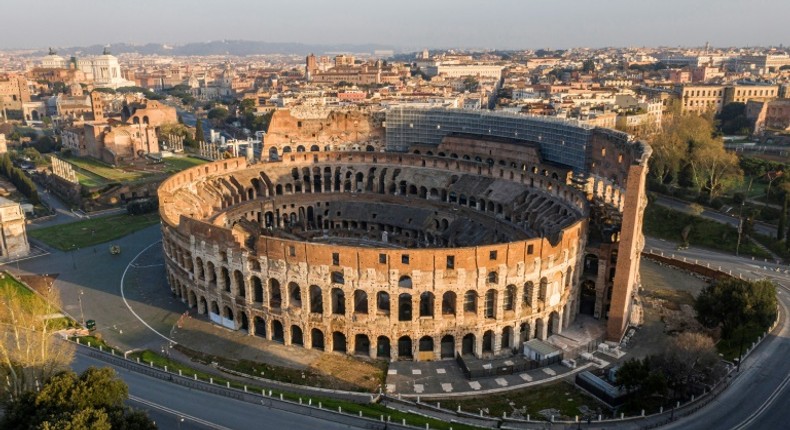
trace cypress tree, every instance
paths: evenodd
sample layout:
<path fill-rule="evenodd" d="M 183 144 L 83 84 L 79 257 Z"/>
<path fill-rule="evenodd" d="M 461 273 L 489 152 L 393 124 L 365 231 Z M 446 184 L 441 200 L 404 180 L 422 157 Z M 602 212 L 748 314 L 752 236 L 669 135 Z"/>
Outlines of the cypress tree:
<path fill-rule="evenodd" d="M 205 141 L 203 128 L 202 127 L 202 123 L 200 118 L 198 117 L 196 120 L 196 122 L 195 141 L 199 143 L 199 142 L 203 142 Z"/>

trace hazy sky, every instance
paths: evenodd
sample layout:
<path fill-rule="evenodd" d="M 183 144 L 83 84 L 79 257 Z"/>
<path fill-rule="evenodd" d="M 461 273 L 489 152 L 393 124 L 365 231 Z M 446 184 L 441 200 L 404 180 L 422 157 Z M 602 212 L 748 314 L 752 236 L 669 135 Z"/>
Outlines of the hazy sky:
<path fill-rule="evenodd" d="M 789 0 L 476 0 L 332 0 L 0 0 L 0 48 L 64 47 L 125 42 L 143 43 L 160 42 L 175 44 L 224 39 L 326 44 L 337 43 L 378 43 L 403 47 L 552 48 L 618 46 L 702 46 L 707 40 L 714 46 L 733 46 L 790 44 L 790 28 L 787 24 L 790 8 Z"/>

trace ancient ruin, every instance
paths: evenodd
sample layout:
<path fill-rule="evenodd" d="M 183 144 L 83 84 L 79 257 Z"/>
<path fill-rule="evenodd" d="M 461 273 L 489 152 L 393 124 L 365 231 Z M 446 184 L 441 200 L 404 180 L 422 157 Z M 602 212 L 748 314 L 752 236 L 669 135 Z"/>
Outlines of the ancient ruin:
<path fill-rule="evenodd" d="M 487 357 L 518 351 L 524 341 L 560 333 L 581 312 L 607 320 L 607 337 L 618 341 L 626 329 L 638 276 L 645 177 L 650 148 L 620 132 L 563 121 L 462 110 L 394 109 L 360 140 L 348 135 L 343 150 L 311 143 L 312 130 L 305 142 L 289 141 L 308 125 L 273 120 L 269 135 L 288 136 L 289 144 L 305 150 L 284 152 L 282 138 L 276 141 L 270 162 L 251 163 L 240 157 L 195 167 L 170 177 L 159 188 L 164 247 L 170 287 L 187 304 L 216 323 L 287 344 L 387 359 L 436 360 L 463 354 Z M 369 145 L 362 139 L 383 135 L 383 144 Z M 326 121 L 346 121 L 344 114 L 334 113 Z M 347 130 L 344 126 L 325 123 L 324 130 Z"/>

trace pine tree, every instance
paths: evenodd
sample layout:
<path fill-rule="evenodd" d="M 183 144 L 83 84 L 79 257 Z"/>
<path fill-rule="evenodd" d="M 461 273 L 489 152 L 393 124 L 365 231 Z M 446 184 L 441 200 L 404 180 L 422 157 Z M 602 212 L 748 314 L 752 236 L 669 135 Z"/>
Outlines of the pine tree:
<path fill-rule="evenodd" d="M 200 118 L 198 117 L 196 120 L 195 142 L 203 142 L 205 141 L 203 128 L 202 127 L 202 123 Z"/>

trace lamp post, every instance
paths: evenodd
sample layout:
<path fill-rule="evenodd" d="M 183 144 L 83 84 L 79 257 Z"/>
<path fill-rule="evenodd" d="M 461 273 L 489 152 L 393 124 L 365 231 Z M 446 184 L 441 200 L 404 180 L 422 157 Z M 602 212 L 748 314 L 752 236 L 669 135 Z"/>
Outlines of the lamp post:
<path fill-rule="evenodd" d="M 78 298 L 80 309 L 82 323 L 83 329 L 85 326 L 85 321 L 83 308 L 82 299 L 84 292 L 81 288 L 79 293 Z"/>

